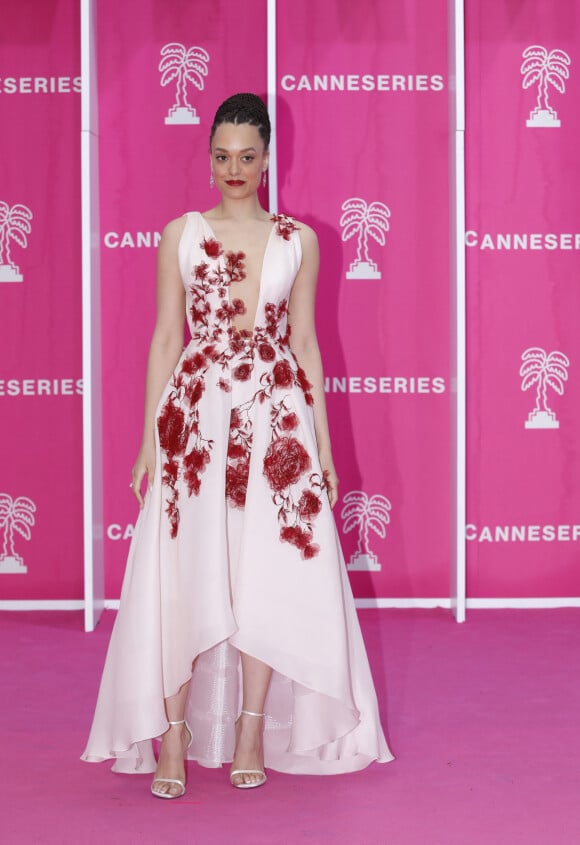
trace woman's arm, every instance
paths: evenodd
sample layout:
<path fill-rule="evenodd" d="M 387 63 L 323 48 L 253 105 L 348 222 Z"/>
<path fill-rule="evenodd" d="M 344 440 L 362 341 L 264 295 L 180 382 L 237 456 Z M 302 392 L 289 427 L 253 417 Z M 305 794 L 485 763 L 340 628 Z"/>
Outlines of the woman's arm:
<path fill-rule="evenodd" d="M 143 508 L 141 489 L 142 479 L 147 473 L 149 486 L 152 483 L 155 471 L 155 444 L 154 437 L 155 413 L 163 390 L 181 355 L 183 348 L 183 338 L 185 295 L 178 264 L 178 244 L 185 225 L 184 217 L 172 221 L 165 227 L 159 244 L 157 262 L 157 316 L 149 352 L 146 381 L 144 423 L 141 447 L 132 470 L 133 492 Z"/>
<path fill-rule="evenodd" d="M 338 480 L 332 455 L 326 408 L 322 363 L 315 328 L 315 301 L 319 262 L 319 253 L 317 237 L 313 230 L 301 223 L 299 231 L 302 247 L 302 261 L 300 269 L 293 286 L 289 304 L 289 323 L 291 327 L 290 344 L 292 350 L 312 386 L 313 406 L 316 437 L 321 467 L 326 474 L 330 504 L 333 508 L 338 499 Z"/>

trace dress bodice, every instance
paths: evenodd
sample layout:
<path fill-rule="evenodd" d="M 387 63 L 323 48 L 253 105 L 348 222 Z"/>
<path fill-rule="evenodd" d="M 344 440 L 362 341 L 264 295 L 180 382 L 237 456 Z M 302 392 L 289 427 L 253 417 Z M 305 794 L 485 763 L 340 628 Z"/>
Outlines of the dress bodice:
<path fill-rule="evenodd" d="M 179 263 L 186 294 L 186 316 L 193 341 L 217 344 L 222 350 L 237 333 L 232 318 L 246 306 L 235 294 L 235 283 L 244 277 L 244 253 L 225 252 L 206 219 L 198 212 L 189 212 L 179 246 Z M 263 259 L 253 333 L 256 337 L 265 332 L 271 335 L 275 308 L 276 333 L 283 338 L 286 333 L 288 299 L 302 259 L 301 243 L 296 222 L 284 215 L 274 215 Z"/>

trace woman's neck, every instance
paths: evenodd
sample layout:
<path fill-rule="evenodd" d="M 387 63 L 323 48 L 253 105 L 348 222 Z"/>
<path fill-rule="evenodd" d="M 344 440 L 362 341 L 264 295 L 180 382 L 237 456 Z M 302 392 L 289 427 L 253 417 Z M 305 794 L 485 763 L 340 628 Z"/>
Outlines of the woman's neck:
<path fill-rule="evenodd" d="M 263 217 L 265 213 L 260 204 L 257 194 L 244 199 L 234 200 L 222 197 L 221 202 L 212 210 L 217 217 L 224 219 L 244 220 Z"/>

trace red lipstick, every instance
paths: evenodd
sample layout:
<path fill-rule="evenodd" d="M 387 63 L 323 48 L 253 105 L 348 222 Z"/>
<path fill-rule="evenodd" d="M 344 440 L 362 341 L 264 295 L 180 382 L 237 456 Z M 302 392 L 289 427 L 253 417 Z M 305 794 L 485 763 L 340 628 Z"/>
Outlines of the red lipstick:
<path fill-rule="evenodd" d="M 237 187 L 242 185 L 245 183 L 241 180 L 227 180 L 226 183 L 229 186 L 233 187 Z"/>

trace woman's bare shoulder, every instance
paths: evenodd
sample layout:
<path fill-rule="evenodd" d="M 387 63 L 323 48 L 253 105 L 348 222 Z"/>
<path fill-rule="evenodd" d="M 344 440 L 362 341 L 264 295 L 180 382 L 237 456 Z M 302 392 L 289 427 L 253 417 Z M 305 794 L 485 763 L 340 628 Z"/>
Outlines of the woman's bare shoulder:
<path fill-rule="evenodd" d="M 314 229 L 310 226 L 302 221 L 297 220 L 295 221 L 299 232 L 305 237 L 312 240 L 317 240 L 317 235 Z"/>
<path fill-rule="evenodd" d="M 302 248 L 305 253 L 318 250 L 318 239 L 315 230 L 307 224 L 299 220 L 293 219 L 299 236 Z"/>
<path fill-rule="evenodd" d="M 184 214 L 168 222 L 165 226 L 162 233 L 162 240 L 165 242 L 174 242 L 179 241 L 187 223 L 188 214 Z"/>

